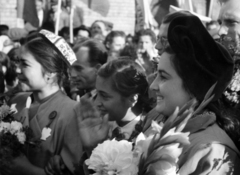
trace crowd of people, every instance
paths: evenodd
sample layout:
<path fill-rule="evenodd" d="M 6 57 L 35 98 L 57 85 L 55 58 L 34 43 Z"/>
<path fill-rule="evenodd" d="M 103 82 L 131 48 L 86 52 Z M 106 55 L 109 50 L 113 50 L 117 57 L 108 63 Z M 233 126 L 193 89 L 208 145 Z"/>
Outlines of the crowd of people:
<path fill-rule="evenodd" d="M 30 98 L 29 114 L 27 118 L 29 126 L 32 130 L 35 138 L 40 138 L 43 129 L 47 127 L 51 129 L 51 134 L 40 145 L 40 149 L 29 149 L 26 154 L 20 156 L 13 160 L 11 168 L 3 170 L 0 174 L 7 175 L 17 174 L 21 175 L 92 174 L 85 166 L 84 161 L 90 156 L 93 149 L 100 143 L 107 139 L 125 140 L 133 141 L 140 132 L 147 133 L 152 120 L 163 122 L 176 111 L 177 107 L 181 108 L 188 102 L 195 98 L 200 103 L 206 100 L 205 96 L 211 87 L 213 88 L 213 98 L 204 108 L 191 118 L 183 130 L 190 133 L 190 145 L 183 148 L 183 152 L 178 162 L 180 175 L 192 174 L 201 175 L 220 174 L 240 174 L 240 96 L 240 68 L 239 64 L 240 36 L 240 4 L 239 0 L 220 0 L 221 8 L 219 19 L 219 37 L 213 37 L 199 18 L 186 11 L 171 13 L 165 16 L 160 27 L 157 35 L 150 29 L 142 29 L 133 36 L 117 29 L 109 22 L 97 20 L 89 27 L 81 25 L 74 28 L 74 42 L 70 44 L 68 27 L 62 27 L 57 37 L 49 28 L 40 27 L 36 30 L 29 31 L 18 28 L 10 28 L 5 25 L 0 25 L 0 100 L 10 105 L 14 105 L 17 112 L 13 115 L 17 119 L 23 116 L 23 112 Z M 147 122 L 142 126 L 143 119 Z"/>

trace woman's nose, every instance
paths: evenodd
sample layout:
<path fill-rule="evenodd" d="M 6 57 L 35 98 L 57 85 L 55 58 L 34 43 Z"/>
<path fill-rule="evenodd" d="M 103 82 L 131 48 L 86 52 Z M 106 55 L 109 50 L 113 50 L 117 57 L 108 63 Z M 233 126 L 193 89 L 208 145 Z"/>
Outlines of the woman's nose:
<path fill-rule="evenodd" d="M 159 89 L 157 78 L 157 75 L 152 83 L 151 82 L 150 89 L 152 91 L 158 91 Z"/>

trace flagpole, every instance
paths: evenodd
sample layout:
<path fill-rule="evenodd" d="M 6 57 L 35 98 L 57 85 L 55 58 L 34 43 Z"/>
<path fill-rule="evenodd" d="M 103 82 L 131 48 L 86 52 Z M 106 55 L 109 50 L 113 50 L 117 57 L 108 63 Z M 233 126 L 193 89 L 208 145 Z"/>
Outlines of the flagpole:
<path fill-rule="evenodd" d="M 188 0 L 189 4 L 190 12 L 193 12 L 193 9 L 192 0 Z"/>
<path fill-rule="evenodd" d="M 55 35 L 58 35 L 59 28 L 60 18 L 61 6 L 62 0 L 58 0 L 58 6 L 57 10 L 56 14 L 57 12 L 57 17 L 55 25 Z"/>
<path fill-rule="evenodd" d="M 214 2 L 213 4 L 213 0 L 210 0 L 210 4 L 209 8 L 208 17 L 211 17 L 213 6 Z"/>
<path fill-rule="evenodd" d="M 69 31 L 70 34 L 70 43 L 74 44 L 73 43 L 73 22 L 74 8 L 72 1 L 70 0 L 71 1 L 70 10 L 70 28 L 69 26 L 70 32 Z"/>

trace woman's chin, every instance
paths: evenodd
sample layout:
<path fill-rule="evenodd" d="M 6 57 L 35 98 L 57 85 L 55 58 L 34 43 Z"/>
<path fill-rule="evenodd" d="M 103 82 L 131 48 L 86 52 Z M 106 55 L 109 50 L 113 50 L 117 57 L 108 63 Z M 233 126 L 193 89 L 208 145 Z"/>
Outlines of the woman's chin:
<path fill-rule="evenodd" d="M 164 109 L 164 106 L 161 104 L 157 104 L 155 108 L 156 111 L 160 113 L 163 113 Z"/>

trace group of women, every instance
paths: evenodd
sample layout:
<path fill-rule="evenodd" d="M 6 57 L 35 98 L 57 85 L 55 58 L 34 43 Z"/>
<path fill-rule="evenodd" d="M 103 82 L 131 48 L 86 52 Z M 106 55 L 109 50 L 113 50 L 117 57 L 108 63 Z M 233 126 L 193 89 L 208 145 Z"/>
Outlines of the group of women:
<path fill-rule="evenodd" d="M 190 145 L 184 148 L 179 160 L 179 174 L 240 174 L 240 154 L 238 149 L 239 143 L 239 123 L 234 112 L 224 108 L 222 101 L 222 96 L 232 77 L 234 66 L 233 60 L 225 48 L 213 40 L 201 22 L 199 18 L 187 12 L 178 12 L 166 16 L 160 28 L 159 40 L 155 46 L 161 56 L 158 63 L 157 76 L 149 88 L 156 92 L 157 100 L 156 107 L 147 115 L 144 109 L 144 103 L 148 90 L 148 83 L 143 69 L 135 62 L 122 58 L 108 62 L 99 69 L 96 82 L 97 98 L 92 102 L 82 98 L 80 103 L 72 100 L 61 91 L 63 78 L 67 77 L 67 69 L 70 64 L 56 45 L 46 36 L 42 33 L 35 33 L 29 36 L 26 43 L 21 47 L 18 75 L 20 81 L 28 92 L 20 93 L 10 99 L 9 104 L 15 104 L 18 111 L 15 117 L 22 116 L 21 112 L 26 106 L 26 101 L 31 100 L 27 119 L 35 137 L 39 139 L 44 128 L 51 128 L 50 136 L 40 142 L 40 149 L 28 149 L 28 154 L 20 156 L 13 161 L 11 169 L 4 170 L 3 174 L 22 174 L 26 175 L 63 174 L 82 174 L 81 160 L 85 156 L 89 156 L 93 148 L 98 144 L 110 137 L 131 140 L 140 132 L 144 132 L 143 127 L 137 127 L 141 118 L 145 117 L 150 121 L 153 117 L 162 120 L 168 117 L 175 111 L 176 107 L 180 108 L 189 101 L 195 98 L 200 103 L 204 100 L 204 96 L 215 83 L 213 91 L 214 98 L 200 113 L 190 119 L 184 130 L 190 133 Z M 114 137 L 115 128 L 119 128 L 117 133 Z"/>

